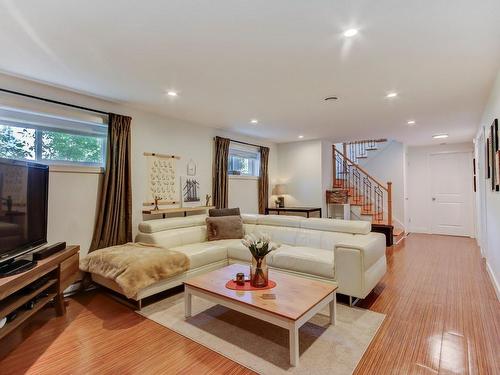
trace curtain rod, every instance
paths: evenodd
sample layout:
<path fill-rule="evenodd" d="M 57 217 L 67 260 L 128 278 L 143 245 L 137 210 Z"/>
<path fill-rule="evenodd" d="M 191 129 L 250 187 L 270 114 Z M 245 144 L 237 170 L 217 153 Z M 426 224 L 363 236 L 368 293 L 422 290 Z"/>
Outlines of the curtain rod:
<path fill-rule="evenodd" d="M 59 101 L 45 98 L 28 94 L 23 93 L 6 89 L 0 88 L 0 91 L 12 94 L 29 98 L 47 102 L 60 105 L 69 107 L 86 111 L 93 112 L 106 115 L 109 115 L 109 113 L 104 111 L 76 105 Z"/>
<path fill-rule="evenodd" d="M 240 141 L 228 138 L 232 142 L 246 145 L 260 148 L 261 147 L 265 147 L 260 145 L 259 145 L 246 142 L 242 141 Z M 214 137 L 214 141 L 215 139 L 217 137 Z"/>

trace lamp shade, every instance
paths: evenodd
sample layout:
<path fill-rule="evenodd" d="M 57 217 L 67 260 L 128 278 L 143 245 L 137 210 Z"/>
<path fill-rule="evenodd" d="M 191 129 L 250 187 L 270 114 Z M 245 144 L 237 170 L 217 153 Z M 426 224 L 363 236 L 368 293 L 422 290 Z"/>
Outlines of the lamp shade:
<path fill-rule="evenodd" d="M 284 184 L 276 184 L 273 189 L 272 194 L 275 195 L 282 195 L 286 194 L 286 185 Z"/>

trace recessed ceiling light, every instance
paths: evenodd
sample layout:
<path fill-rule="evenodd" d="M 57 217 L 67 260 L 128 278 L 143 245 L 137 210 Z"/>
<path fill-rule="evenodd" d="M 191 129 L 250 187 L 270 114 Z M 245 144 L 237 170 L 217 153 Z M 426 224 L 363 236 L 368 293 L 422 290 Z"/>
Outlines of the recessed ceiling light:
<path fill-rule="evenodd" d="M 303 135 L 299 135 L 298 137 L 299 139 L 303 139 L 305 137 Z"/>
<path fill-rule="evenodd" d="M 178 95 L 179 94 L 175 91 L 169 90 L 168 92 L 167 90 L 167 95 L 173 97 L 177 97 Z"/>
<path fill-rule="evenodd" d="M 251 119 L 250 123 L 251 122 L 253 124 L 258 124 L 258 120 L 256 119 Z"/>
<path fill-rule="evenodd" d="M 358 34 L 358 29 L 353 28 L 351 29 L 346 30 L 343 34 L 345 37 L 352 37 Z"/>
<path fill-rule="evenodd" d="M 398 93 L 396 92 L 393 92 L 389 93 L 385 96 L 388 98 L 394 98 L 398 96 Z"/>
<path fill-rule="evenodd" d="M 406 123 L 409 125 L 415 125 L 416 123 L 416 121 L 414 120 L 410 120 Z"/>
<path fill-rule="evenodd" d="M 447 134 L 435 134 L 437 135 L 433 135 L 432 138 L 437 139 L 442 139 L 447 138 L 450 136 Z"/>

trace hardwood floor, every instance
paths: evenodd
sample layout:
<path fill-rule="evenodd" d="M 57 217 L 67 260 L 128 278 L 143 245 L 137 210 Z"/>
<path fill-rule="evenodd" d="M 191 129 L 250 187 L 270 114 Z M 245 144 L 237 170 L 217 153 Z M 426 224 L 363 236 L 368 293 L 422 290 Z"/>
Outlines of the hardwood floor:
<path fill-rule="evenodd" d="M 460 237 L 424 235 L 412 234 L 400 245 L 388 250 L 388 272 L 373 294 L 358 305 L 387 314 L 386 320 L 357 367 L 356 374 L 372 374 L 383 369 L 380 373 L 393 374 L 500 374 L 500 305 L 474 240 Z"/>
<path fill-rule="evenodd" d="M 387 318 L 356 369 L 355 374 L 500 374 L 500 306 L 474 241 L 467 238 L 424 235 L 412 235 L 399 245 L 388 250 L 388 272 L 374 292 L 365 300 L 360 302 L 359 306 L 387 314 Z M 4 354 L 0 364 L 1 375 L 20 374 L 209 374 L 248 374 L 252 372 L 218 354 L 136 314 L 128 308 L 101 293 L 93 292 L 71 298 L 66 317 L 55 317 L 51 308 L 42 311 L 16 335 L 12 335 L 0 342 L 0 355 Z M 21 337 L 25 339 L 9 353 L 4 355 Z"/>

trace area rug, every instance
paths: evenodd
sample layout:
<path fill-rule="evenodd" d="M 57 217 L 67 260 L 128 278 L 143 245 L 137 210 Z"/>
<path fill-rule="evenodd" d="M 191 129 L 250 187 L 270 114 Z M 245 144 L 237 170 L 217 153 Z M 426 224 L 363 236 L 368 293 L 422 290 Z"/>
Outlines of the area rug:
<path fill-rule="evenodd" d="M 292 367 L 289 362 L 288 331 L 284 329 L 194 296 L 192 302 L 192 317 L 186 320 L 184 316 L 184 303 L 182 293 L 145 307 L 138 313 L 260 374 L 326 374 L 330 375 L 351 374 L 384 320 L 385 315 L 367 310 L 348 307 L 339 303 L 337 307 L 337 326 L 329 325 L 328 307 L 299 329 L 300 341 L 300 366 Z"/>

